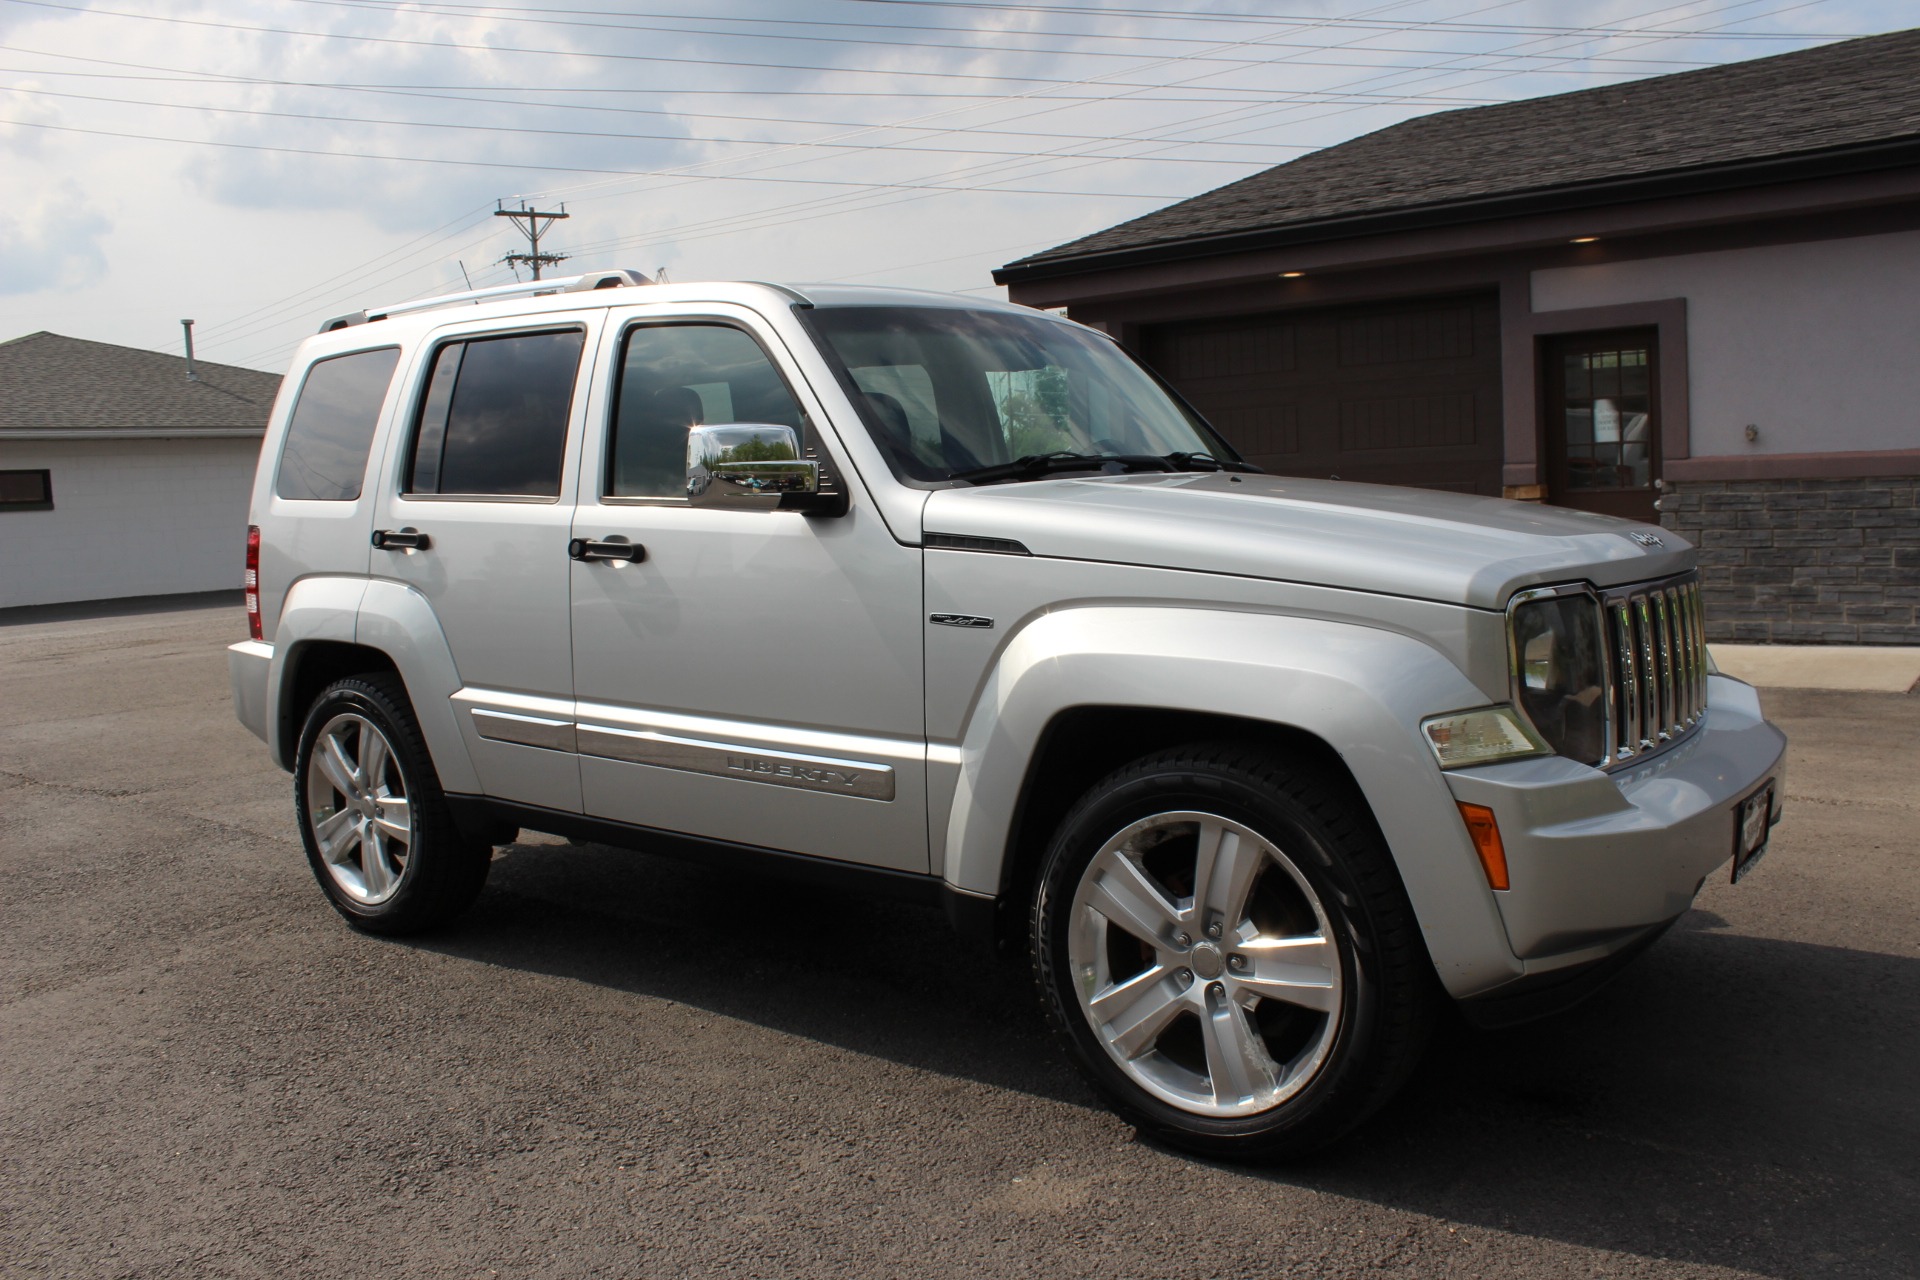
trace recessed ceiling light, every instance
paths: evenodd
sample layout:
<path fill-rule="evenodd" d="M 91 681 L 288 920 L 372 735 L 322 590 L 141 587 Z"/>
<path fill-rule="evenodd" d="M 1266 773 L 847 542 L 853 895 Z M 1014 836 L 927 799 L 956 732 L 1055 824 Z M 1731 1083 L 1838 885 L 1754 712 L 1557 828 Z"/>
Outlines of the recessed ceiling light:
<path fill-rule="evenodd" d="M 1595 242 L 1599 240 L 1599 236 L 1584 236 L 1573 238 L 1568 242 L 1572 244 L 1586 244 Z"/>
<path fill-rule="evenodd" d="M 1300 278 L 1305 274 L 1303 271 L 1295 270 L 1281 273 L 1281 278 L 1288 279 Z"/>

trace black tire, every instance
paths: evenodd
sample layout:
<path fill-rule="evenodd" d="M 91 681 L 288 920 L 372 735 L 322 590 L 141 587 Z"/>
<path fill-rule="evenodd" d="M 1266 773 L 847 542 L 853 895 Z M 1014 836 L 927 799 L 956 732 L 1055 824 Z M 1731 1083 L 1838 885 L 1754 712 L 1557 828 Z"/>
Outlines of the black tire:
<path fill-rule="evenodd" d="M 1260 746 L 1221 743 L 1191 745 L 1149 755 L 1100 780 L 1067 814 L 1049 847 L 1032 905 L 1030 940 L 1036 979 L 1049 1019 L 1096 1090 L 1145 1135 L 1201 1154 L 1244 1160 L 1272 1160 L 1302 1155 L 1343 1136 L 1386 1102 L 1419 1064 L 1439 1005 L 1437 981 L 1399 876 L 1356 789 L 1344 777 L 1292 763 Z M 1105 870 L 1130 855 L 1136 868 L 1163 856 L 1172 872 L 1148 877 L 1163 899 L 1200 920 L 1209 916 L 1175 888 L 1186 818 L 1217 815 L 1224 823 L 1193 822 L 1193 847 L 1235 824 L 1257 836 L 1262 876 L 1242 897 L 1251 913 L 1256 895 L 1297 895 L 1314 920 L 1315 956 L 1339 955 L 1338 978 L 1314 997 L 1327 1006 L 1320 1012 L 1274 1003 L 1234 982 L 1260 973 L 1259 933 L 1251 915 L 1212 915 L 1227 940 L 1168 952 L 1192 931 L 1181 925 L 1171 944 L 1140 943 L 1142 983 L 1107 969 L 1115 940 L 1113 917 L 1080 909 L 1081 942 L 1071 945 L 1077 891 L 1093 895 L 1110 869 L 1088 874 L 1098 854 Z M 1103 1024 L 1088 1008 L 1096 989 L 1115 994 L 1128 983 L 1162 1003 L 1199 999 L 1199 1010 L 1183 1005 L 1146 1051 L 1117 1041 L 1121 1018 Z M 1274 1089 L 1223 1093 L 1211 1050 L 1218 1044 L 1257 1042 Z M 1169 1100 L 1154 1089 L 1183 1078 L 1180 1049 L 1201 1043 L 1200 1076 L 1213 1082 L 1215 1113 L 1206 1113 L 1205 1100 Z M 1085 963 L 1091 937 L 1100 958 L 1100 980 Z M 1117 936 L 1123 954 L 1141 931 L 1131 927 Z M 1221 1030 L 1229 1022 L 1252 1033 L 1238 1042 Z M 1177 1043 L 1179 1018 L 1192 1018 L 1192 1035 Z M 1263 1108 L 1236 1114 L 1217 1113 L 1224 1106 Z M 1199 880 L 1198 852 L 1185 863 Z M 1194 958 L 1171 969 L 1169 954 Z M 1069 946 L 1079 945 L 1082 963 L 1077 970 Z M 1125 849 L 1108 845 L 1131 830 Z M 1291 1067 L 1280 1058 L 1301 1045 Z M 1282 851 L 1290 873 L 1271 852 Z"/>
<path fill-rule="evenodd" d="M 373 673 L 339 680 L 324 690 L 310 707 L 298 743 L 294 771 L 295 811 L 310 866 L 332 906 L 356 929 L 383 935 L 415 934 L 441 926 L 470 907 L 486 881 L 493 849 L 461 834 L 453 820 L 402 683 L 393 674 Z M 385 801 L 366 799 L 367 808 L 356 813 L 354 802 L 331 780 L 317 754 L 322 735 L 336 729 L 342 742 L 353 740 L 363 756 L 373 745 L 365 736 L 367 724 L 378 731 L 392 764 L 380 764 L 374 783 L 389 794 Z M 372 824 L 361 821 L 362 814 L 385 813 L 400 799 L 405 801 L 410 836 L 379 841 L 384 851 L 397 842 L 405 851 L 377 852 L 366 835 L 347 854 L 328 860 L 316 831 L 316 807 L 319 822 L 335 817 L 364 831 Z"/>

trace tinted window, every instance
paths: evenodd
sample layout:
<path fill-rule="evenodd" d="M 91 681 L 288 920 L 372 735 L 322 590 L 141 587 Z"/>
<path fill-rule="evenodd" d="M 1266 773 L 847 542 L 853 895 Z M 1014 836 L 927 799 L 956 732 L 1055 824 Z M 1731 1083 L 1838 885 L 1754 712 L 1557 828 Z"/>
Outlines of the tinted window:
<path fill-rule="evenodd" d="M 470 340 L 445 346 L 436 355 L 423 405 L 409 470 L 409 493 L 558 497 L 571 400 L 584 339 L 580 330 Z"/>
<path fill-rule="evenodd" d="M 785 425 L 803 432 L 802 410 L 759 344 L 743 331 L 721 325 L 688 325 L 635 327 L 625 338 L 606 492 L 612 496 L 683 497 L 686 491 L 686 439 L 689 426 L 749 423 Z"/>
<path fill-rule="evenodd" d="M 321 360 L 310 367 L 293 412 L 276 481 L 276 494 L 287 499 L 350 501 L 360 497 L 370 445 L 399 355 L 399 349 L 391 347 Z"/>

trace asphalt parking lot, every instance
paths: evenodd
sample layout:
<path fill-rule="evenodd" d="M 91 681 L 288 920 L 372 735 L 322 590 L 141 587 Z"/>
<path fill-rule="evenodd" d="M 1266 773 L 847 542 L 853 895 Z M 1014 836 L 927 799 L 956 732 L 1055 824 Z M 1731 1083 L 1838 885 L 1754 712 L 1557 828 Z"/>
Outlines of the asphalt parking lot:
<path fill-rule="evenodd" d="M 1690 917 L 1613 985 L 1569 1015 L 1494 1035 L 1450 1027 L 1407 1094 L 1343 1146 L 1278 1171 L 1216 1166 L 1145 1144 L 1095 1104 L 1044 1033 L 1023 970 L 961 945 L 932 912 L 731 876 L 627 852 L 534 839 L 501 852 L 479 907 L 455 932 L 405 944 L 355 935 L 323 904 L 294 838 L 289 781 L 231 716 L 222 646 L 245 631 L 236 608 L 0 624 L 0 1273 L 22 1276 L 1354 1276 L 1917 1276 L 1920 1263 L 1920 695 L 1770 692 L 1766 702 L 1794 740 L 1787 813 L 1767 860 L 1743 885 L 1710 884 Z"/>

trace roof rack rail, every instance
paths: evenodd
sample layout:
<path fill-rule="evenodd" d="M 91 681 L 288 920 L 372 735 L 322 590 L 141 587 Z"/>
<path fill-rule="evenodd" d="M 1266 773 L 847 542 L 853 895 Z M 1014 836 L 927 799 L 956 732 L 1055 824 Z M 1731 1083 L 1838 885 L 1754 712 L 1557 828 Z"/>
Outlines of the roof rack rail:
<path fill-rule="evenodd" d="M 461 305 L 472 305 L 518 295 L 539 296 L 611 288 L 650 285 L 654 282 L 640 271 L 622 268 L 610 268 L 587 272 L 574 276 L 524 282 L 432 297 L 354 312 L 328 319 L 321 326 L 319 332 L 324 333 L 404 314 Z"/>

